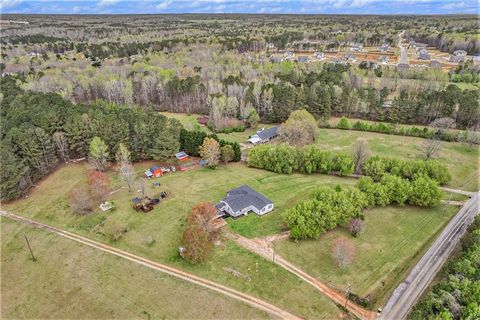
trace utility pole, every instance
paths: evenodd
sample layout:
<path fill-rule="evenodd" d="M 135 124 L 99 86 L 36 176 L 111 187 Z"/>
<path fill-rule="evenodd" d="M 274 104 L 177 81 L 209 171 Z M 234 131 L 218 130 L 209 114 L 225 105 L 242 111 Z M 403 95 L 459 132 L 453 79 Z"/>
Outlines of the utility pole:
<path fill-rule="evenodd" d="M 32 250 L 28 239 L 25 233 L 24 235 L 25 239 L 31 255 L 32 257 L 32 261 L 36 262 L 34 261 L 36 261 L 36 257 L 34 255 Z"/>
<path fill-rule="evenodd" d="M 347 305 L 350 292 L 351 288 L 351 286 L 349 283 L 346 290 L 346 299 L 344 308 L 347 309 Z"/>

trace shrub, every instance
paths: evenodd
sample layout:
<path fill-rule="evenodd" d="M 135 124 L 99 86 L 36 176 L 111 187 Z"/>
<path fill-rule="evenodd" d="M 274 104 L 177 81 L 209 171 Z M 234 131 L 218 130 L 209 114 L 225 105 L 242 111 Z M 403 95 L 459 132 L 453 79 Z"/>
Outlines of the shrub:
<path fill-rule="evenodd" d="M 366 162 L 364 166 L 365 175 L 372 177 L 374 181 L 380 181 L 383 176 L 386 172 L 385 161 L 377 157 L 373 157 L 366 161 Z"/>
<path fill-rule="evenodd" d="M 346 129 L 346 130 L 350 129 L 350 124 L 347 118 L 343 117 L 339 120 L 339 121 L 337 125 L 338 128 L 341 129 Z"/>
<path fill-rule="evenodd" d="M 83 215 L 87 214 L 93 210 L 93 202 L 90 194 L 86 188 L 78 187 L 70 191 L 69 197 L 70 207 L 76 214 Z"/>
<path fill-rule="evenodd" d="M 120 239 L 128 230 L 128 228 L 126 224 L 117 221 L 112 219 L 107 219 L 104 223 L 103 228 L 103 232 L 106 237 L 111 241 L 116 241 Z"/>
<path fill-rule="evenodd" d="M 339 154 L 333 157 L 332 166 L 331 170 L 337 172 L 342 176 L 350 174 L 354 172 L 354 163 L 353 159 L 351 155 L 343 154 Z"/>

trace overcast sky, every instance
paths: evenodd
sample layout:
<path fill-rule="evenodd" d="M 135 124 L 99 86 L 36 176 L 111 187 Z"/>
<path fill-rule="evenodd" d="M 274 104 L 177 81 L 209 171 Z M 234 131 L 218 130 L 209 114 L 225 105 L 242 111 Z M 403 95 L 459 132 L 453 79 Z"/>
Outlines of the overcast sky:
<path fill-rule="evenodd" d="M 274 13 L 327 14 L 336 13 L 359 14 L 454 14 L 458 13 L 479 14 L 478 0 L 246 0 L 242 1 L 236 0 L 65 0 L 61 1 L 43 0 L 0 0 L 0 9 L 2 13 L 78 14 L 126 14 L 149 13 Z"/>

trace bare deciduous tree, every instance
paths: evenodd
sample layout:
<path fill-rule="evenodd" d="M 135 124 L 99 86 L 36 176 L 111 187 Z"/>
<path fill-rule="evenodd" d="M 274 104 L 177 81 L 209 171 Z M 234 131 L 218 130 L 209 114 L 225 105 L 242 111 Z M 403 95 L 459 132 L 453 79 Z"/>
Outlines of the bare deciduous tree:
<path fill-rule="evenodd" d="M 358 218 L 354 218 L 349 221 L 349 225 L 348 227 L 351 234 L 355 237 L 356 237 L 363 232 L 364 228 L 364 222 L 362 219 Z"/>
<path fill-rule="evenodd" d="M 348 265 L 353 261 L 354 255 L 354 250 L 353 245 L 350 240 L 344 237 L 338 237 L 334 242 L 332 246 L 332 255 L 336 262 L 338 267 L 342 268 Z"/>
<path fill-rule="evenodd" d="M 67 139 L 64 132 L 55 132 L 52 137 L 57 149 L 58 154 L 63 161 L 66 162 L 70 161 Z"/>
<path fill-rule="evenodd" d="M 134 169 L 130 161 L 130 153 L 126 146 L 120 143 L 116 155 L 116 157 L 120 178 L 127 186 L 130 193 L 132 188 L 132 187 L 135 180 L 136 176 Z"/>
<path fill-rule="evenodd" d="M 368 146 L 368 142 L 366 140 L 360 139 L 358 140 L 357 140 L 353 147 L 352 156 L 353 156 L 354 166 L 355 173 L 359 174 L 363 172 L 363 166 L 370 156 L 371 153 Z"/>

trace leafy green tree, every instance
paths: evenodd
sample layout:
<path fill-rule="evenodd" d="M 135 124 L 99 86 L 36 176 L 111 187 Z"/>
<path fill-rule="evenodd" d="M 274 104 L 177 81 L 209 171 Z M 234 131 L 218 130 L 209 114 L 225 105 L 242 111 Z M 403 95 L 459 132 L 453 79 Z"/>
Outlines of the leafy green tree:
<path fill-rule="evenodd" d="M 315 139 L 318 131 L 318 127 L 315 119 L 308 111 L 304 110 L 297 110 L 292 112 L 286 122 L 280 126 L 279 131 L 279 137 L 283 140 L 289 144 L 293 146 L 303 146 L 312 143 Z"/>
<path fill-rule="evenodd" d="M 109 157 L 109 153 L 108 148 L 104 141 L 98 137 L 94 137 L 91 142 L 90 145 L 89 161 L 94 168 L 99 171 L 104 171 L 107 166 Z"/>
<path fill-rule="evenodd" d="M 407 180 L 397 176 L 389 175 L 391 174 L 387 174 L 382 177 L 380 182 L 384 187 L 390 201 L 398 204 L 402 206 L 406 203 L 410 196 L 411 190 L 410 182 Z"/>
<path fill-rule="evenodd" d="M 412 188 L 409 199 L 409 203 L 415 205 L 429 207 L 435 206 L 439 204 L 442 196 L 442 193 L 437 184 L 439 183 L 425 175 L 421 175 L 414 180 L 411 184 L 411 188 Z"/>
<path fill-rule="evenodd" d="M 260 118 L 256 110 L 252 108 L 248 114 L 247 118 L 247 122 L 251 128 L 257 128 L 260 120 Z"/>

